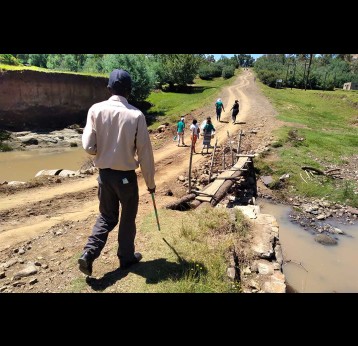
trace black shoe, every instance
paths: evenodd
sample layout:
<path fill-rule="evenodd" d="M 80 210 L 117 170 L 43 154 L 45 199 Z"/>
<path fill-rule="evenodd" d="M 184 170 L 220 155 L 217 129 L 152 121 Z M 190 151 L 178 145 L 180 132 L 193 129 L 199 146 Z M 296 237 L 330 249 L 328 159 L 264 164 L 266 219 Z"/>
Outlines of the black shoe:
<path fill-rule="evenodd" d="M 137 252 L 135 254 L 134 252 L 134 257 L 133 259 L 128 261 L 120 259 L 120 269 L 126 269 L 130 267 L 130 266 L 139 262 L 142 258 L 142 257 L 141 253 Z"/>
<path fill-rule="evenodd" d="M 84 252 L 82 256 L 78 259 L 79 269 L 81 272 L 89 276 L 93 275 L 92 274 L 92 269 L 93 261 L 94 261 L 91 254 L 88 252 Z"/>

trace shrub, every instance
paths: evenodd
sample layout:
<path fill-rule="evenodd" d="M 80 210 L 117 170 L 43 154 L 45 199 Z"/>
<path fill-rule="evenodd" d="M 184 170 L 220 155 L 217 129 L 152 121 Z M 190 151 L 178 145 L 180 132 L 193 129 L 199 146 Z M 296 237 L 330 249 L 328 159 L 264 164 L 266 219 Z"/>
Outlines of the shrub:
<path fill-rule="evenodd" d="M 19 65 L 20 63 L 20 61 L 11 54 L 0 54 L 0 63 L 11 65 Z"/>
<path fill-rule="evenodd" d="M 225 66 L 222 71 L 222 77 L 225 79 L 231 78 L 235 74 L 235 70 L 234 66 Z"/>

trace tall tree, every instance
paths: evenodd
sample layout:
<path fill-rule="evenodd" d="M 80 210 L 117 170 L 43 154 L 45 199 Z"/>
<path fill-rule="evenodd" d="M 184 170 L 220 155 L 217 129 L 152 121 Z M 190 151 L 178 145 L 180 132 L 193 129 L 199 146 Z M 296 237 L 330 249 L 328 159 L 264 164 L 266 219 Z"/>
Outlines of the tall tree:
<path fill-rule="evenodd" d="M 192 83 L 198 72 L 199 65 L 203 62 L 203 55 L 195 54 L 156 54 L 154 58 L 158 64 L 158 68 L 157 73 L 160 84 L 168 83 L 173 90 L 174 84 L 181 86 L 185 86 Z"/>

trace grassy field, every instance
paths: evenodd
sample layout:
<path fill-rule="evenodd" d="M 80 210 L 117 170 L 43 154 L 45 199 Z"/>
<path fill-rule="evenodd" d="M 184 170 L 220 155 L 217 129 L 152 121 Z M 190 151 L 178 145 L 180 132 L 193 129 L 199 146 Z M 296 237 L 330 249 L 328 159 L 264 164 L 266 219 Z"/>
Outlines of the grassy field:
<path fill-rule="evenodd" d="M 68 71 L 59 70 L 55 70 L 33 66 L 24 66 L 20 65 L 18 66 L 12 65 L 0 64 L 0 73 L 3 69 L 3 71 L 14 71 L 27 70 L 40 72 L 49 73 L 57 73 L 70 74 L 81 75 L 97 77 L 104 77 L 108 78 L 108 74 L 106 72 L 105 74 L 101 73 L 95 73 L 79 72 L 81 73 Z"/>
<path fill-rule="evenodd" d="M 154 105 L 146 112 L 156 116 L 158 120 L 152 124 L 151 124 L 149 128 L 156 128 L 165 121 L 172 123 L 176 123 L 182 115 L 187 114 L 209 103 L 214 103 L 215 97 L 219 95 L 221 88 L 231 84 L 236 77 L 239 71 L 236 71 L 236 75 L 226 80 L 221 77 L 213 79 L 212 81 L 207 81 L 199 79 L 200 78 L 194 80 L 195 84 L 192 89 L 192 93 L 180 93 L 157 91 L 151 93 L 147 100 Z"/>
<path fill-rule="evenodd" d="M 292 177 L 289 182 L 290 188 L 295 190 L 299 194 L 306 196 L 326 197 L 331 200 L 345 203 L 358 207 L 358 195 L 353 192 L 357 190 L 357 180 L 346 181 L 320 176 L 305 183 L 298 173 L 304 172 L 300 166 L 309 166 L 323 170 L 335 165 L 343 169 L 358 152 L 358 92 L 338 90 L 334 91 L 327 91 L 276 89 L 261 85 L 262 91 L 271 101 L 279 113 L 278 119 L 285 121 L 287 125 L 277 130 L 276 134 L 278 139 L 273 145 L 276 149 L 280 158 L 272 161 L 272 155 L 260 159 L 256 166 L 263 171 L 271 172 L 277 180 L 283 173 L 290 173 Z"/>

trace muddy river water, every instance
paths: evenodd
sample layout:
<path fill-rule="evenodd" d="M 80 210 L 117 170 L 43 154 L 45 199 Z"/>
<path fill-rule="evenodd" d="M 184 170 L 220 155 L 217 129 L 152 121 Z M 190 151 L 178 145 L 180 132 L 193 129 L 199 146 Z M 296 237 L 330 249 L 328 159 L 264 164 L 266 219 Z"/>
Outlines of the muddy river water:
<path fill-rule="evenodd" d="M 36 173 L 41 170 L 63 169 L 74 170 L 78 170 L 85 161 L 88 156 L 84 150 L 80 147 L 75 148 L 57 148 L 39 149 L 28 151 L 22 151 L 0 152 L 0 181 L 11 181 L 15 180 L 20 181 L 27 181 L 35 177 Z"/>
<path fill-rule="evenodd" d="M 286 277 L 286 281 L 288 288 L 297 292 L 309 292 L 313 293 L 324 292 L 358 292 L 358 273 L 357 269 L 358 257 L 358 225 L 344 225 L 339 223 L 331 224 L 339 228 L 347 234 L 345 235 L 334 235 L 338 240 L 338 245 L 330 246 L 325 246 L 314 241 L 314 236 L 299 226 L 291 222 L 288 216 L 291 208 L 287 206 L 273 204 L 259 200 L 258 203 L 261 208 L 261 213 L 266 213 L 275 216 L 279 225 L 279 236 L 283 251 L 284 260 L 289 262 L 283 266 L 283 271 Z"/>

